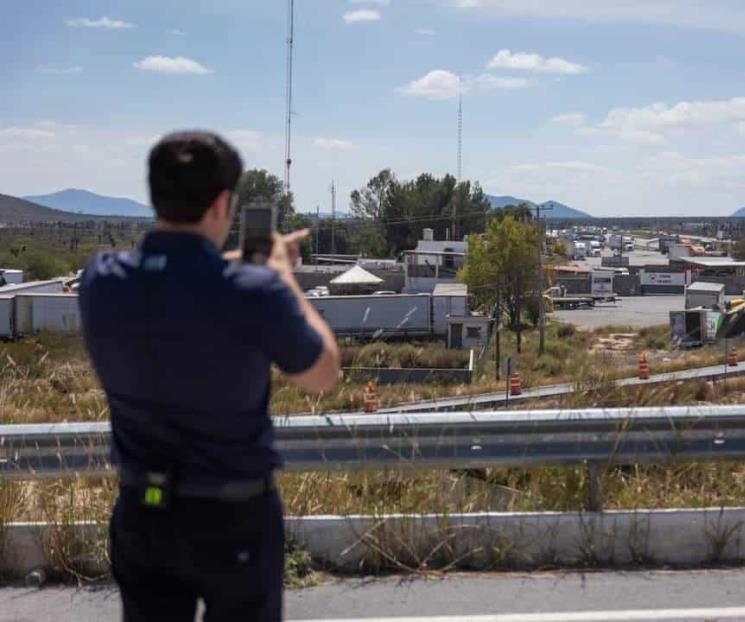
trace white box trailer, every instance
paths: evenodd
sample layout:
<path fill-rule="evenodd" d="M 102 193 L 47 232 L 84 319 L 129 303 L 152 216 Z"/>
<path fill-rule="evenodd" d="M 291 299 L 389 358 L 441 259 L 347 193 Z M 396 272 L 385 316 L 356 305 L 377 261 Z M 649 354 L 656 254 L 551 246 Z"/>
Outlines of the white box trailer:
<path fill-rule="evenodd" d="M 43 330 L 60 331 L 78 331 L 80 327 L 80 315 L 77 295 L 62 293 L 57 294 L 37 293 L 30 294 L 19 294 L 15 296 L 14 304 L 15 316 L 15 335 L 30 334 Z"/>
<path fill-rule="evenodd" d="M 13 295 L 25 293 L 62 293 L 64 288 L 64 283 L 65 279 L 54 279 L 42 281 L 33 281 L 21 283 L 10 284 L 0 287 L 0 295 Z"/>
<path fill-rule="evenodd" d="M 379 336 L 384 337 L 418 335 L 430 335 L 432 327 L 431 294 L 388 294 L 386 295 L 366 295 L 324 296 L 307 299 L 318 311 L 337 336 Z"/>
<path fill-rule="evenodd" d="M 8 339 L 15 336 L 14 321 L 14 298 L 11 296 L 0 296 L 0 338 Z"/>
<path fill-rule="evenodd" d="M 444 336 L 448 334 L 448 316 L 459 317 L 469 316 L 468 295 L 467 285 L 458 283 L 440 284 L 436 285 L 432 295 L 432 331 L 434 335 L 439 335 Z"/>

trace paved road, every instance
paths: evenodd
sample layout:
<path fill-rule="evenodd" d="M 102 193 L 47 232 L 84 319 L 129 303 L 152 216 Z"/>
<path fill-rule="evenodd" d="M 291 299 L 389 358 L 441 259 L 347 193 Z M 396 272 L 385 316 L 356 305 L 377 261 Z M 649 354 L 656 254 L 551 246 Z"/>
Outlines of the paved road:
<path fill-rule="evenodd" d="M 488 393 L 450 398 L 444 398 L 433 400 L 427 400 L 379 409 L 378 413 L 432 412 L 436 411 L 479 410 L 505 406 L 505 392 L 500 391 L 496 393 Z M 745 374 L 745 363 L 733 368 L 719 365 L 651 375 L 648 380 L 640 380 L 636 377 L 625 378 L 612 382 L 618 386 L 628 386 L 651 385 L 681 380 L 714 379 L 726 376 L 731 377 Z M 508 404 L 531 399 L 560 396 L 572 393 L 575 389 L 574 384 L 559 384 L 544 386 L 523 390 L 521 396 L 510 396 Z"/>
<path fill-rule="evenodd" d="M 590 330 L 609 325 L 622 326 L 628 326 L 637 328 L 669 324 L 669 312 L 675 310 L 681 310 L 685 307 L 683 295 L 652 295 L 647 296 L 625 297 L 612 304 L 600 304 L 590 309 L 567 310 L 551 312 L 550 317 L 561 322 L 570 323 L 582 329 Z"/>
<path fill-rule="evenodd" d="M 286 596 L 287 620 L 341 620 L 417 622 L 432 621 L 457 622 L 559 622 L 621 620 L 665 620 L 682 621 L 745 620 L 745 570 L 714 570 L 707 571 L 559 573 L 455 575 L 444 579 L 398 579 L 346 580 L 308 589 L 289 591 Z M 82 589 L 49 587 L 39 591 L 22 588 L 0 588 L 0 622 L 24 622 L 52 620 L 56 622 L 108 622 L 120 619 L 119 599 L 115 588 Z"/>

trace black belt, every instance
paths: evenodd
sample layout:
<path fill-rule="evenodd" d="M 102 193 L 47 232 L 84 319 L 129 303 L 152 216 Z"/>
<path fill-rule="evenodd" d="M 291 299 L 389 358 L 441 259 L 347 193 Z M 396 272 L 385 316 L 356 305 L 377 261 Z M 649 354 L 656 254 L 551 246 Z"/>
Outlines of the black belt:
<path fill-rule="evenodd" d="M 262 478 L 246 480 L 233 480 L 219 483 L 187 482 L 178 481 L 173 483 L 172 490 L 173 494 L 178 497 L 198 498 L 222 501 L 236 502 L 245 501 L 269 493 L 277 488 L 272 474 Z M 148 474 L 120 468 L 118 473 L 120 487 L 141 490 L 149 485 L 150 480 Z"/>

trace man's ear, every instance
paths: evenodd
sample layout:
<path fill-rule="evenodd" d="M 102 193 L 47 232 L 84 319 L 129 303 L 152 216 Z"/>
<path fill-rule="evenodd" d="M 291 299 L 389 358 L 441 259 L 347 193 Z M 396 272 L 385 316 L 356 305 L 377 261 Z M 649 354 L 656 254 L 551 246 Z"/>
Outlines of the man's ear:
<path fill-rule="evenodd" d="M 230 198 L 231 194 L 228 190 L 224 190 L 219 193 L 210 206 L 207 213 L 208 213 L 210 219 L 217 220 L 223 220 L 229 217 L 230 203 Z"/>

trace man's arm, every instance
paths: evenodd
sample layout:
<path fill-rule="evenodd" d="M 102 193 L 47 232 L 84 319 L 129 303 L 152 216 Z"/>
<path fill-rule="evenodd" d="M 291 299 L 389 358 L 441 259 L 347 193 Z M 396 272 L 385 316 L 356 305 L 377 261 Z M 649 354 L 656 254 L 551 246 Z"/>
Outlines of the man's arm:
<path fill-rule="evenodd" d="M 275 233 L 273 249 L 266 266 L 276 271 L 280 279 L 291 292 L 308 324 L 321 338 L 322 346 L 321 352 L 313 364 L 303 372 L 287 375 L 288 381 L 310 392 L 329 391 L 341 377 L 340 362 L 340 355 L 334 334 L 317 311 L 306 299 L 292 272 L 292 268 L 295 264 L 299 255 L 298 242 L 308 235 L 308 229 L 282 236 Z M 240 254 L 237 250 L 222 255 L 229 260 L 239 259 Z"/>

